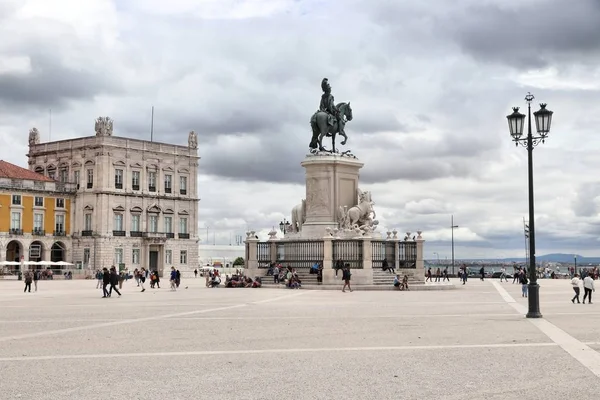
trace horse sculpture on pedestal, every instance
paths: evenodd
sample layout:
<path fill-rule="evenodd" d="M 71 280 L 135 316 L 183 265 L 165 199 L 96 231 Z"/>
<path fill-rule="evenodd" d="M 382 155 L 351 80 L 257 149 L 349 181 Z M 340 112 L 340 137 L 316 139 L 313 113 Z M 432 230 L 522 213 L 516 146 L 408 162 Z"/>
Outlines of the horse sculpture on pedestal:
<path fill-rule="evenodd" d="M 313 133 L 311 142 L 309 146 L 312 151 L 328 151 L 323 147 L 322 142 L 323 136 L 332 137 L 332 153 L 336 153 L 335 142 L 336 133 L 344 137 L 344 140 L 340 143 L 344 146 L 348 138 L 344 130 L 346 121 L 351 121 L 353 117 L 350 103 L 345 103 L 343 102 L 336 105 L 339 115 L 339 119 L 323 111 L 317 111 L 311 118 L 310 122 Z"/>

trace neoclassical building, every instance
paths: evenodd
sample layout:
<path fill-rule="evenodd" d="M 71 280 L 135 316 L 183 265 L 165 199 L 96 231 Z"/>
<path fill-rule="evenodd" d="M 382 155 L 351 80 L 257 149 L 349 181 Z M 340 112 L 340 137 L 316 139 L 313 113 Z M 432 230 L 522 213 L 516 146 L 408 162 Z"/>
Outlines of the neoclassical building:
<path fill-rule="evenodd" d="M 84 268 L 94 269 L 112 265 L 118 265 L 131 269 L 145 267 L 161 272 L 174 265 L 183 272 L 197 268 L 198 251 L 197 214 L 198 210 L 197 183 L 197 172 L 198 162 L 196 133 L 190 132 L 187 146 L 176 145 L 112 136 L 113 122 L 108 116 L 96 119 L 94 136 L 44 143 L 40 143 L 38 130 L 30 130 L 28 161 L 30 170 L 62 183 L 72 183 L 75 189 L 71 205 L 71 227 L 69 261 Z"/>
<path fill-rule="evenodd" d="M 70 256 L 72 226 L 71 222 L 72 206 L 76 190 L 75 185 L 68 183 L 62 183 L 48 177 L 10 163 L 0 160 L 0 262 L 43 261 L 67 261 Z"/>

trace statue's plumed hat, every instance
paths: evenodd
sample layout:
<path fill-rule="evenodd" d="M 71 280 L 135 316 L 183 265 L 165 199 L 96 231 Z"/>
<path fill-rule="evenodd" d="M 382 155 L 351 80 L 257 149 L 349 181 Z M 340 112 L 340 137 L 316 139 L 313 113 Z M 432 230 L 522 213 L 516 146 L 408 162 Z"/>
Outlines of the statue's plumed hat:
<path fill-rule="evenodd" d="M 321 86 L 322 90 L 325 91 L 327 90 L 328 83 L 328 79 L 326 78 L 325 77 L 322 81 Z"/>

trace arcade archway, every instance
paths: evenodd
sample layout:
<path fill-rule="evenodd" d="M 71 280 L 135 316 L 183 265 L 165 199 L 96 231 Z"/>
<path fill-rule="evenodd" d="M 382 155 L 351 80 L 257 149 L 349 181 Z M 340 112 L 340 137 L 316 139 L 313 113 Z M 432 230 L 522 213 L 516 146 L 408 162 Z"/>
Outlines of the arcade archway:
<path fill-rule="evenodd" d="M 21 261 L 21 257 L 23 254 L 23 248 L 22 244 L 18 241 L 16 240 L 12 240 L 7 244 L 6 253 L 6 260 L 8 261 L 12 261 L 19 262 Z"/>
<path fill-rule="evenodd" d="M 64 243 L 59 241 L 60 242 L 55 242 L 51 247 L 51 260 L 49 261 L 56 262 L 65 261 L 66 255 L 66 247 Z"/>

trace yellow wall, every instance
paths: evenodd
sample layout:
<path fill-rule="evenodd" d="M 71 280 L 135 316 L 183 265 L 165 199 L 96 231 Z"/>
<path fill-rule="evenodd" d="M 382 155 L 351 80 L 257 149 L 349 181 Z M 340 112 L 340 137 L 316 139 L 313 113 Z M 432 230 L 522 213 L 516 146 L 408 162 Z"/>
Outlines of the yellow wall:
<path fill-rule="evenodd" d="M 44 218 L 44 225 L 46 234 L 52 234 L 55 227 L 54 214 L 56 202 L 55 198 L 49 197 L 45 197 L 44 203 L 46 210 Z"/>
<path fill-rule="evenodd" d="M 21 226 L 24 233 L 31 233 L 33 229 L 33 204 L 34 198 L 31 196 L 26 196 L 22 195 L 22 202 L 23 210 L 21 218 Z"/>
<path fill-rule="evenodd" d="M 65 220 L 65 231 L 67 235 L 70 235 L 71 233 L 70 228 L 70 220 L 71 212 L 70 214 L 71 200 L 69 199 L 65 199 L 65 207 L 66 211 Z"/>
<path fill-rule="evenodd" d="M 11 194 L 0 194 L 0 232 L 8 232 L 10 228 L 10 210 Z"/>

